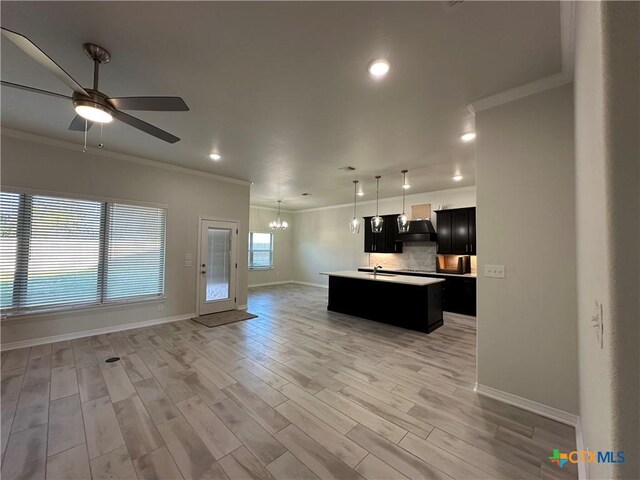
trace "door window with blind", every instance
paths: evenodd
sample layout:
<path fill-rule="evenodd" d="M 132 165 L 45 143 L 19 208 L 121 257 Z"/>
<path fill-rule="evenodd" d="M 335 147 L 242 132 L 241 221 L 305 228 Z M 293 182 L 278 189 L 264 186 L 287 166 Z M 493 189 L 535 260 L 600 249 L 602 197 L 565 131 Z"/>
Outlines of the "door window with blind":
<path fill-rule="evenodd" d="M 161 297 L 164 293 L 166 209 L 116 203 L 74 199 L 55 196 L 2 192 L 0 196 L 0 307 L 5 315 L 88 306 Z"/>
<path fill-rule="evenodd" d="M 269 233 L 265 233 L 251 232 L 249 235 L 249 269 L 269 269 L 273 268 L 273 234 Z"/>

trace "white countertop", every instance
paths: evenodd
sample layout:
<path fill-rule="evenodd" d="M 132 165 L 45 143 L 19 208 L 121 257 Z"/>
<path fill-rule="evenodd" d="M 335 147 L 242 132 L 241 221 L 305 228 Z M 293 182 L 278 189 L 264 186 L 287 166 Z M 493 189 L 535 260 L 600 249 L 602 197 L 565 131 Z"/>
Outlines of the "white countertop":
<path fill-rule="evenodd" d="M 445 281 L 443 279 L 435 278 L 406 275 L 399 275 L 379 274 L 374 277 L 370 272 L 346 271 L 336 271 L 334 272 L 320 272 L 321 275 L 335 276 L 349 278 L 381 282 L 404 284 L 418 286 L 425 286 Z"/>
<path fill-rule="evenodd" d="M 413 274 L 417 275 L 422 274 L 449 276 L 456 277 L 476 278 L 478 276 L 474 273 L 469 273 L 461 274 L 438 272 L 434 271 L 430 272 L 426 271 L 415 271 L 398 269 L 388 268 L 390 269 L 385 268 L 381 269 L 386 272 L 400 272 L 404 274 Z M 371 267 L 359 267 L 359 268 L 371 270 L 372 272 L 373 268 Z"/>

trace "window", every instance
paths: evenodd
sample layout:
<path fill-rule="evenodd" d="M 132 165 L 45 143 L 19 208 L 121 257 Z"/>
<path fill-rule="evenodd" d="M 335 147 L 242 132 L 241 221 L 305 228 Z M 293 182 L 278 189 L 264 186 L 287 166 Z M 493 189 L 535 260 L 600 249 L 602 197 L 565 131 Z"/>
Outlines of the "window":
<path fill-rule="evenodd" d="M 162 296 L 164 292 L 164 270 L 166 213 L 164 209 L 42 195 L 36 195 L 2 192 L 0 196 L 0 306 L 7 314 L 105 304 L 118 301 L 137 300 Z"/>
<path fill-rule="evenodd" d="M 249 235 L 249 269 L 269 269 L 273 268 L 273 234 L 269 233 L 263 233 L 251 232 Z"/>

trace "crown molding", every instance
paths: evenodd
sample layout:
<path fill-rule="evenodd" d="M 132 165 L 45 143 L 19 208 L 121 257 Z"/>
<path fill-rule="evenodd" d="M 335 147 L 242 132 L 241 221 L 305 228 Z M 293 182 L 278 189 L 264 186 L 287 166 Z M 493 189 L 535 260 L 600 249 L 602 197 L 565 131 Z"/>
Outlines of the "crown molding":
<path fill-rule="evenodd" d="M 574 67 L 575 32 L 575 0 L 560 2 L 561 57 L 562 67 L 561 72 L 537 80 L 475 101 L 469 104 L 467 108 L 472 114 L 531 95 L 564 85 L 573 81 Z"/>
<path fill-rule="evenodd" d="M 478 100 L 468 105 L 469 110 L 475 113 L 517 100 L 518 99 L 545 91 L 571 82 L 573 77 L 563 72 L 555 74 L 508 90 Z"/>
<path fill-rule="evenodd" d="M 178 173 L 206 178 L 223 182 L 235 184 L 250 187 L 249 181 L 218 175 L 203 171 L 149 159 L 93 147 L 88 147 L 87 153 L 101 157 L 110 158 L 137 164 L 166 170 Z M 5 127 L 0 127 L 0 135 L 56 147 L 76 151 L 78 151 L 78 144 L 73 143 L 19 130 L 12 129 Z"/>
<path fill-rule="evenodd" d="M 250 207 L 252 209 L 262 210 L 269 211 L 277 212 L 279 208 L 275 207 L 268 207 L 259 205 L 255 205 L 251 204 Z M 295 211 L 283 209 L 281 207 L 280 211 L 281 213 L 285 213 L 292 214 L 297 212 Z"/>
<path fill-rule="evenodd" d="M 413 197 L 428 194 L 436 194 L 456 192 L 475 191 L 477 186 L 473 185 L 474 186 L 460 187 L 435 191 L 430 191 L 413 193 L 405 196 L 406 201 L 409 201 Z M 317 207 L 292 211 L 290 213 L 294 214 L 343 208 L 350 207 L 348 208 L 353 208 L 353 203 L 347 203 L 343 204 L 339 204 L 321 207 Z M 398 196 L 381 198 L 379 202 L 392 201 L 401 201 L 402 197 L 401 195 Z M 368 200 L 364 201 L 358 201 L 358 206 L 364 205 L 375 204 L 377 200 Z"/>

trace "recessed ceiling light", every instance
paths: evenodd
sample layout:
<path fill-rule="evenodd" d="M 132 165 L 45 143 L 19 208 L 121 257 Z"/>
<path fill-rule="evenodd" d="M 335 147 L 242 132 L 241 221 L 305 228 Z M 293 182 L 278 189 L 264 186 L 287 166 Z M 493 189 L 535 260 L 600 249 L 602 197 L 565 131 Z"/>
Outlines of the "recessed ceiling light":
<path fill-rule="evenodd" d="M 461 175 L 455 175 L 452 177 L 453 181 L 454 181 L 458 182 L 462 180 L 463 178 L 463 176 Z"/>
<path fill-rule="evenodd" d="M 469 142 L 475 139 L 476 137 L 476 133 L 474 132 L 466 132 L 468 133 L 464 133 L 460 138 L 463 142 Z"/>
<path fill-rule="evenodd" d="M 215 152 L 209 155 L 212 160 L 217 161 L 221 160 L 221 155 L 219 153 L 215 153 Z"/>
<path fill-rule="evenodd" d="M 380 78 L 385 76 L 390 70 L 390 65 L 388 61 L 384 59 L 379 59 L 370 63 L 368 70 L 371 75 L 376 78 Z"/>

